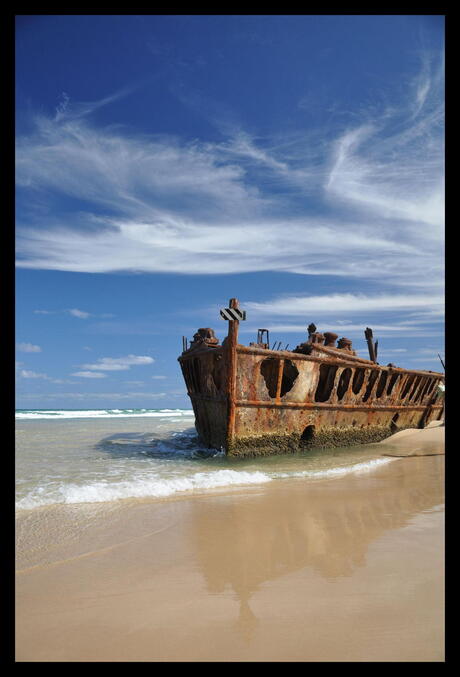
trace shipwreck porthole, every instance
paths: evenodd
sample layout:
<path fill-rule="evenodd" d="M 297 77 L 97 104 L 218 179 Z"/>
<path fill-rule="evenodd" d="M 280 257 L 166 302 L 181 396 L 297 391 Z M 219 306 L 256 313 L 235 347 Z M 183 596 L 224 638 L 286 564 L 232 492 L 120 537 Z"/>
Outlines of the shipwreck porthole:
<path fill-rule="evenodd" d="M 387 395 L 391 394 L 396 383 L 399 377 L 399 373 L 393 373 L 390 378 L 387 388 Z"/>
<path fill-rule="evenodd" d="M 336 374 L 338 367 L 325 364 L 320 365 L 320 375 L 319 380 L 315 394 L 315 401 L 324 402 L 328 400 L 331 395 L 333 388 Z"/>
<path fill-rule="evenodd" d="M 339 383 L 337 389 L 337 394 L 338 400 L 341 400 L 345 394 L 348 388 L 349 383 L 351 378 L 352 370 L 349 368 L 345 368 L 342 372 L 339 379 Z"/>
<path fill-rule="evenodd" d="M 418 398 L 418 402 L 422 402 L 427 394 L 430 384 L 430 380 L 431 379 L 427 378 L 424 385 L 419 397 Z"/>
<path fill-rule="evenodd" d="M 352 390 L 354 394 L 358 394 L 363 386 L 365 372 L 363 368 L 357 368 L 355 371 L 352 384 Z"/>
<path fill-rule="evenodd" d="M 276 396 L 280 365 L 280 360 L 275 358 L 266 358 L 261 364 L 260 370 L 265 382 L 270 397 L 275 398 Z M 299 374 L 298 370 L 294 363 L 290 360 L 284 360 L 282 374 L 281 378 L 280 395 L 282 397 L 291 390 Z"/>
<path fill-rule="evenodd" d="M 283 370 L 280 395 L 282 397 L 291 390 L 299 374 L 298 370 L 294 363 L 290 360 L 284 360 Z"/>
<path fill-rule="evenodd" d="M 366 390 L 364 395 L 362 399 L 363 402 L 367 401 L 369 398 L 373 387 L 379 375 L 379 373 L 377 370 L 373 370 L 369 376 Z"/>
<path fill-rule="evenodd" d="M 386 371 L 382 371 L 376 391 L 376 397 L 379 398 L 381 397 L 384 391 L 387 380 L 388 374 Z"/>
<path fill-rule="evenodd" d="M 308 425 L 304 430 L 301 436 L 301 443 L 305 445 L 309 444 L 313 440 L 315 433 L 315 426 L 313 425 Z"/>
<path fill-rule="evenodd" d="M 422 376 L 417 376 L 414 382 L 414 385 L 412 390 L 409 396 L 408 401 L 413 401 L 422 380 Z"/>
<path fill-rule="evenodd" d="M 415 379 L 415 375 L 411 375 L 408 377 L 401 395 L 401 399 L 404 399 L 407 395 L 413 384 Z"/>
<path fill-rule="evenodd" d="M 435 385 L 438 382 L 434 379 L 430 379 L 429 385 L 428 388 L 425 393 L 425 396 L 430 395 L 432 395 Z"/>
<path fill-rule="evenodd" d="M 279 364 L 279 360 L 274 358 L 267 358 L 262 361 L 260 368 L 261 373 L 263 377 L 270 396 L 272 398 L 276 397 L 276 393 L 278 376 Z"/>

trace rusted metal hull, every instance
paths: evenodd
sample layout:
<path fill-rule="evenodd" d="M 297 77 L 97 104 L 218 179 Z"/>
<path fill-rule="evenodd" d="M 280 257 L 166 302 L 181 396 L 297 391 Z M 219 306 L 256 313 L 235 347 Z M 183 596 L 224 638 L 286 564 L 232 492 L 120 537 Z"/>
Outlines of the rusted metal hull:
<path fill-rule="evenodd" d="M 220 449 L 233 456 L 253 456 L 267 454 L 291 453 L 309 446 L 342 446 L 379 441 L 399 430 L 410 427 L 424 427 L 433 420 L 439 420 L 443 413 L 443 399 L 438 387 L 444 380 L 444 375 L 436 372 L 400 369 L 392 365 L 382 366 L 373 361 L 357 357 L 348 339 L 342 339 L 341 347 L 332 347 L 335 335 L 329 333 L 327 346 L 317 341 L 321 334 L 311 333 L 309 344 L 303 344 L 294 351 L 269 350 L 265 344 L 240 345 L 237 341 L 238 322 L 230 322 L 228 336 L 220 346 L 211 329 L 199 329 L 190 348 L 185 345 L 179 360 L 195 415 L 195 425 L 200 438 L 209 447 Z M 303 346 L 307 346 L 308 355 L 298 352 Z M 238 308 L 237 301 L 232 298 L 230 307 Z"/>

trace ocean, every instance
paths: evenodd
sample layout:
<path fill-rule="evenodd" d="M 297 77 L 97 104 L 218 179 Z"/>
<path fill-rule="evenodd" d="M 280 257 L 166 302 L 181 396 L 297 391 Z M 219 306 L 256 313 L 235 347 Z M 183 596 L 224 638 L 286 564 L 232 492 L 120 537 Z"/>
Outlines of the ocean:
<path fill-rule="evenodd" d="M 392 458 L 384 458 L 379 447 L 373 444 L 339 449 L 313 449 L 297 454 L 241 459 L 227 458 L 222 450 L 205 448 L 200 442 L 195 431 L 193 411 L 188 409 L 52 409 L 21 409 L 16 411 L 16 509 L 20 511 L 61 504 L 107 503 L 126 500 L 159 500 L 174 496 L 195 494 L 297 478 L 307 481 L 338 477 L 351 473 L 367 473 L 384 464 L 392 462 Z"/>

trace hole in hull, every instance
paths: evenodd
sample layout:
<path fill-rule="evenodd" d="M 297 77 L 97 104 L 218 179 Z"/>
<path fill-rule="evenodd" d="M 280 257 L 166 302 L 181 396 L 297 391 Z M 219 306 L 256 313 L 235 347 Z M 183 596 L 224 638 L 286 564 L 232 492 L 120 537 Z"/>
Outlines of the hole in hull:
<path fill-rule="evenodd" d="M 293 362 L 289 360 L 284 361 L 280 395 L 282 397 L 288 392 L 292 389 L 293 385 L 299 374 L 298 370 Z"/>
<path fill-rule="evenodd" d="M 320 367 L 320 375 L 318 385 L 315 394 L 315 401 L 324 402 L 328 400 L 331 394 L 334 384 L 335 377 L 338 367 L 329 365 L 322 364 Z"/>
<path fill-rule="evenodd" d="M 377 386 L 376 393 L 376 397 L 379 398 L 381 397 L 384 391 L 388 375 L 387 372 L 383 371 L 380 376 L 379 382 Z"/>
<path fill-rule="evenodd" d="M 266 358 L 262 363 L 260 369 L 261 373 L 263 377 L 270 396 L 272 398 L 276 397 L 277 380 L 278 376 L 278 370 L 279 360 L 272 358 Z"/>
<path fill-rule="evenodd" d="M 395 373 L 397 374 L 392 374 L 389 381 L 387 389 L 387 395 L 391 394 L 397 381 L 399 377 L 399 374 Z"/>
<path fill-rule="evenodd" d="M 271 398 L 276 398 L 279 371 L 280 365 L 280 360 L 275 358 L 266 358 L 261 364 L 260 370 L 265 382 L 268 391 Z M 290 360 L 284 360 L 283 367 L 280 390 L 280 396 L 282 397 L 291 390 L 299 374 L 298 370 L 294 363 Z"/>
<path fill-rule="evenodd" d="M 342 372 L 340 376 L 339 383 L 337 389 L 337 394 L 338 400 L 341 400 L 347 391 L 351 376 L 352 372 L 350 368 L 345 368 Z"/>
<path fill-rule="evenodd" d="M 364 380 L 364 375 L 365 373 L 363 368 L 357 368 L 354 375 L 352 385 L 352 390 L 354 394 L 358 394 L 360 391 L 362 387 Z"/>
<path fill-rule="evenodd" d="M 390 428 L 393 434 L 398 431 L 398 429 L 397 422 L 399 418 L 399 414 L 397 412 L 393 417 L 390 424 Z"/>
<path fill-rule="evenodd" d="M 415 375 L 410 375 L 407 379 L 407 380 L 405 384 L 401 395 L 401 399 L 404 399 L 407 395 L 413 384 L 415 379 Z"/>
<path fill-rule="evenodd" d="M 310 443 L 313 439 L 315 434 L 315 426 L 313 425 L 308 425 L 304 430 L 301 436 L 301 443 L 306 444 Z"/>
<path fill-rule="evenodd" d="M 367 386 L 366 391 L 362 399 L 363 403 L 369 399 L 373 386 L 379 375 L 379 371 L 375 370 L 373 371 L 372 371 L 369 377 Z"/>
<path fill-rule="evenodd" d="M 431 379 L 427 378 L 418 398 L 417 399 L 418 402 L 421 403 L 425 397 L 428 391 L 430 384 L 430 380 Z"/>
<path fill-rule="evenodd" d="M 421 376 L 417 376 L 414 381 L 414 384 L 408 399 L 408 401 L 413 401 L 414 398 L 418 388 L 421 382 L 422 378 Z"/>

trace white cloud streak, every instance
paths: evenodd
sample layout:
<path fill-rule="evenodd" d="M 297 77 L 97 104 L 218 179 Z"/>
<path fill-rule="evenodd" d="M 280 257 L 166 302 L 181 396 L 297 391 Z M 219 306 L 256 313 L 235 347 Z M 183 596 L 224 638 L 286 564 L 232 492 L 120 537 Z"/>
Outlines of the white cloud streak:
<path fill-rule="evenodd" d="M 88 312 L 79 310 L 80 309 L 73 308 L 75 309 L 69 309 L 68 312 L 71 315 L 80 319 L 86 319 L 92 315 Z"/>
<path fill-rule="evenodd" d="M 68 314 L 79 319 L 87 319 L 91 317 L 96 318 L 112 318 L 116 316 L 114 314 L 110 313 L 97 314 L 75 308 L 71 309 L 59 310 L 34 310 L 33 313 L 41 315 L 64 314 Z"/>
<path fill-rule="evenodd" d="M 106 378 L 107 376 L 108 375 L 99 372 L 93 371 L 80 371 L 70 374 L 73 376 L 84 378 Z"/>
<path fill-rule="evenodd" d="M 321 295 L 282 295 L 263 302 L 244 300 L 239 304 L 246 310 L 248 322 L 243 323 L 239 331 L 244 334 L 256 332 L 257 327 L 264 326 L 272 332 L 283 333 L 306 334 L 306 326 L 313 321 L 320 331 L 331 331 L 353 337 L 362 337 L 364 328 L 369 325 L 381 336 L 417 337 L 442 336 L 444 296 L 440 293 L 410 294 L 381 293 L 377 294 L 349 293 Z M 208 313 L 215 315 L 218 311 L 214 308 L 209 308 Z"/>
<path fill-rule="evenodd" d="M 162 399 L 169 397 L 183 396 L 184 392 L 127 392 L 123 393 L 118 391 L 116 392 L 73 392 L 51 393 L 40 393 L 40 399 L 74 399 L 78 401 L 105 400 L 105 401 L 114 400 L 131 400 L 133 399 L 145 401 L 150 398 L 153 399 Z M 38 396 L 33 393 L 25 393 L 20 396 L 25 399 L 34 399 Z"/>
<path fill-rule="evenodd" d="M 64 102 L 55 119 L 37 118 L 33 134 L 19 138 L 17 145 L 17 179 L 19 187 L 31 195 L 44 191 L 84 201 L 86 211 L 59 214 L 58 209 L 46 220 L 38 212 L 34 220 L 22 220 L 18 225 L 18 263 L 20 267 L 98 273 L 125 271 L 188 274 L 215 274 L 274 271 L 385 281 L 385 286 L 412 287 L 427 290 L 443 286 L 443 70 L 427 60 L 408 90 L 408 98 L 377 116 L 373 110 L 352 126 L 324 134 L 324 130 L 308 131 L 309 137 L 323 155 L 310 153 L 300 131 L 297 146 L 291 138 L 287 150 L 279 139 L 276 145 L 257 140 L 235 126 L 228 128 L 229 138 L 224 143 L 186 142 L 169 137 L 135 135 L 116 128 L 97 129 L 85 119 L 92 106 L 71 115 L 69 104 Z M 310 205 L 313 189 L 315 198 L 314 210 Z M 110 96 L 99 103 L 110 103 Z"/>
<path fill-rule="evenodd" d="M 273 316 L 305 316 L 310 314 L 323 315 L 329 315 L 333 313 L 349 313 L 390 312 L 412 310 L 419 308 L 425 311 L 429 307 L 438 308 L 443 306 L 444 297 L 440 295 L 379 294 L 371 295 L 346 293 L 314 296 L 282 296 L 263 303 L 248 301 L 244 303 L 244 307 L 253 314 Z"/>
<path fill-rule="evenodd" d="M 23 378 L 30 379 L 34 379 L 39 378 L 46 379 L 50 378 L 45 374 L 43 373 L 39 373 L 29 370 L 24 370 L 24 369 L 20 371 L 20 376 Z"/>
<path fill-rule="evenodd" d="M 16 344 L 16 349 L 21 352 L 31 353 L 35 353 L 43 351 L 42 350 L 40 346 L 25 342 L 20 343 Z"/>
<path fill-rule="evenodd" d="M 45 373 L 41 373 L 29 370 L 22 369 L 19 374 L 21 379 L 42 379 L 47 381 L 51 383 L 60 384 L 76 383 L 77 382 L 66 379 L 58 379 L 51 377 Z"/>
<path fill-rule="evenodd" d="M 135 91 L 141 85 L 138 84 L 123 88 L 114 93 L 96 101 L 90 102 L 73 102 L 70 97 L 66 92 L 62 92 L 60 101 L 56 108 L 54 121 L 59 122 L 73 120 L 85 117 L 98 109 L 127 96 Z"/>
<path fill-rule="evenodd" d="M 92 364 L 85 364 L 81 366 L 84 370 L 107 371 L 124 371 L 130 369 L 131 366 L 145 365 L 154 363 L 154 359 L 148 356 L 144 356 L 128 355 L 128 356 L 116 358 L 107 357 L 99 358 L 97 362 Z M 84 372 L 80 372 L 81 375 Z"/>

